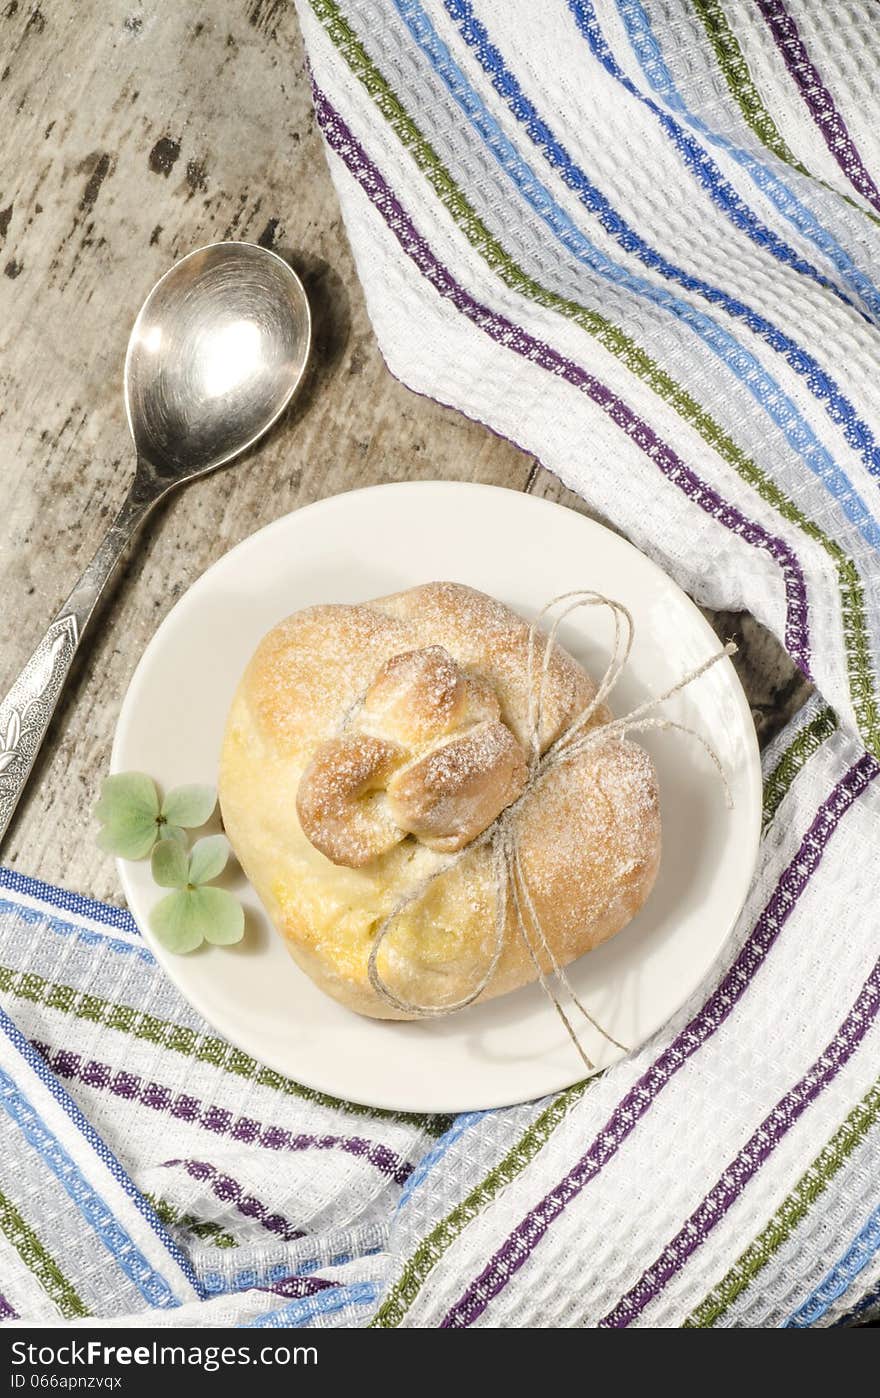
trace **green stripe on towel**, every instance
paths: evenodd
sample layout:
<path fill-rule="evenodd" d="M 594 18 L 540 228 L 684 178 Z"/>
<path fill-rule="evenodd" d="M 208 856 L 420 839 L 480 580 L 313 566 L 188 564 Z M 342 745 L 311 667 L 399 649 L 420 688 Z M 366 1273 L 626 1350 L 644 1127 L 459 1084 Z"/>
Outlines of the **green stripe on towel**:
<path fill-rule="evenodd" d="M 807 1214 L 812 1205 L 828 1186 L 835 1175 L 880 1117 L 880 1080 L 849 1114 L 841 1126 L 774 1214 L 770 1221 L 720 1282 L 694 1310 L 684 1323 L 684 1328 L 710 1328 L 717 1321 L 767 1264 Z"/>
<path fill-rule="evenodd" d="M 323 1106 L 344 1110 L 354 1115 L 411 1123 L 420 1126 L 429 1134 L 439 1137 L 448 1127 L 450 1118 L 391 1112 L 342 1101 L 306 1087 L 272 1070 L 222 1039 L 93 994 L 78 991 L 72 986 L 53 982 L 33 972 L 19 971 L 9 966 L 0 966 L 0 991 L 111 1029 L 218 1068 L 227 1073 L 289 1096 L 295 1096 Z"/>
<path fill-rule="evenodd" d="M 597 1079 L 593 1078 L 572 1087 L 555 1098 L 506 1155 L 466 1197 L 423 1239 L 405 1266 L 399 1279 L 391 1288 L 371 1323 L 372 1328 L 396 1328 L 413 1303 L 429 1273 L 441 1256 L 479 1212 L 532 1161 L 550 1137 L 557 1126 Z"/>
<path fill-rule="evenodd" d="M 10 1200 L 0 1191 L 0 1229 L 21 1259 L 24 1265 L 33 1275 L 56 1305 L 65 1321 L 88 1316 L 89 1311 L 74 1288 L 64 1275 L 56 1262 Z"/>
<path fill-rule="evenodd" d="M 826 706 L 819 710 L 805 726 L 801 728 L 792 742 L 782 755 L 771 773 L 764 779 L 763 822 L 765 829 L 770 824 L 795 777 L 802 769 L 811 756 L 817 751 L 838 727 L 838 720 L 832 709 Z"/>

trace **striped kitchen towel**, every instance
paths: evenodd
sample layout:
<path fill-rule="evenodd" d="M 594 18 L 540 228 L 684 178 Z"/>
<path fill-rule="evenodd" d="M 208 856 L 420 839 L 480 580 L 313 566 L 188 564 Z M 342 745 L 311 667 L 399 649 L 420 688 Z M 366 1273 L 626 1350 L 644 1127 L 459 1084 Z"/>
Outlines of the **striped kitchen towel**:
<path fill-rule="evenodd" d="M 537 1103 L 449 1120 L 383 1114 L 326 1099 L 272 1073 L 216 1038 L 167 983 L 125 913 L 6 874 L 0 875 L 0 1315 L 40 1320 L 96 1316 L 166 1324 L 445 1326 L 806 1326 L 856 1323 L 880 1314 L 880 727 L 876 680 L 880 650 L 880 139 L 880 32 L 871 0 L 544 0 L 297 0 L 328 157 L 378 340 L 392 371 L 407 384 L 486 423 L 532 452 L 710 607 L 751 610 L 779 637 L 818 694 L 764 755 L 765 829 L 754 886 L 718 967 L 669 1026 L 603 1077 Z"/>
<path fill-rule="evenodd" d="M 817 696 L 765 754 L 765 830 L 755 885 L 721 964 L 673 1022 L 635 1055 L 595 1080 L 534 1104 L 448 1119 L 394 1115 L 338 1102 L 284 1079 L 217 1038 L 172 988 L 125 912 L 0 871 L 0 1317 L 44 1322 L 95 1317 L 142 1325 L 354 1326 L 803 1326 L 855 1322 L 880 1310 L 880 1003 L 875 870 L 880 828 L 880 765 Z"/>

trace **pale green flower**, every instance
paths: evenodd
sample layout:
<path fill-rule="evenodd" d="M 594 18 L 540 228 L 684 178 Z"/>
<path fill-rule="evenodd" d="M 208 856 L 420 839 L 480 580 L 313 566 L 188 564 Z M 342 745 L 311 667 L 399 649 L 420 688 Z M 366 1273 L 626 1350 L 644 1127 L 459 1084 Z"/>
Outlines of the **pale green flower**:
<path fill-rule="evenodd" d="M 230 848 L 224 835 L 203 837 L 195 843 L 189 856 L 177 839 L 163 839 L 156 844 L 152 853 L 151 867 L 154 881 L 161 886 L 175 890 L 160 900 L 153 908 L 150 917 L 150 926 L 163 946 L 174 953 L 185 953 L 194 950 L 205 941 L 217 945 L 230 945 L 241 940 L 244 929 L 244 912 L 238 900 L 225 889 L 204 886 L 224 872 Z"/>
<path fill-rule="evenodd" d="M 216 791 L 210 786 L 188 785 L 172 789 L 161 802 L 155 783 L 143 773 L 127 772 L 106 777 L 94 813 L 102 827 L 98 837 L 99 846 L 108 852 L 125 859 L 141 859 L 149 855 L 157 841 L 177 840 L 181 845 L 186 843 L 185 830 L 200 827 L 211 817 L 216 805 Z"/>

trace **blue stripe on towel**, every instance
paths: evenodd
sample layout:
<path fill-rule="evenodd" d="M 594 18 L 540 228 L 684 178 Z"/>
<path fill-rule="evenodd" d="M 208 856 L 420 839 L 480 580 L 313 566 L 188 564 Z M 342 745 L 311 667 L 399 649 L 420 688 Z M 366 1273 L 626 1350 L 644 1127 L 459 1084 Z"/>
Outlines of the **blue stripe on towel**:
<path fill-rule="evenodd" d="M 670 107 L 679 112 L 691 126 L 713 144 L 724 151 L 749 174 L 753 181 L 787 219 L 830 260 L 847 282 L 877 317 L 880 306 L 880 293 L 871 280 L 856 265 L 834 236 L 820 225 L 813 214 L 797 197 L 789 185 L 762 160 L 713 130 L 687 107 L 664 60 L 647 14 L 639 0 L 615 0 L 636 56 L 648 82 Z"/>
<path fill-rule="evenodd" d="M 126 909 L 95 900 L 51 885 L 31 876 L 24 875 L 6 866 L 0 865 L 0 887 L 27 895 L 65 911 L 77 914 L 103 924 L 141 935 L 130 912 Z"/>
<path fill-rule="evenodd" d="M 578 28 L 594 55 L 614 78 L 656 116 L 662 128 L 673 142 L 687 167 L 728 219 L 753 241 L 779 260 L 833 292 L 843 300 L 848 300 L 839 289 L 774 233 L 759 221 L 722 174 L 710 155 L 666 112 L 650 98 L 645 96 L 625 74 L 613 56 L 599 28 L 590 0 L 567 0 Z M 854 267 L 847 278 L 865 285 L 859 294 L 876 319 L 880 319 L 880 292 Z M 814 242 L 821 228 L 815 223 Z"/>
<path fill-rule="evenodd" d="M 166 1249 L 198 1296 L 204 1297 L 204 1290 L 190 1262 L 111 1150 L 87 1120 L 71 1096 L 14 1023 L 6 1011 L 0 1006 L 0 1028 L 27 1063 L 48 1089 L 121 1187 L 126 1192 Z"/>
<path fill-rule="evenodd" d="M 9 1075 L 0 1067 L 0 1103 L 53 1174 L 128 1279 L 132 1282 L 149 1305 L 158 1308 L 171 1308 L 180 1305 L 166 1279 L 151 1266 L 106 1202 L 92 1187 L 68 1153 Z"/>

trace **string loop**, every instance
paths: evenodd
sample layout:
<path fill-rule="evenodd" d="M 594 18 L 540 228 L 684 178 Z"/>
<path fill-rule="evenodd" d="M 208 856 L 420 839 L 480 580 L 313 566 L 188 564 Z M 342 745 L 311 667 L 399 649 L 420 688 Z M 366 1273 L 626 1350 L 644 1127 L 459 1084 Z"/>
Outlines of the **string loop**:
<path fill-rule="evenodd" d="M 719 756 L 703 735 L 686 725 L 653 714 L 658 706 L 697 680 L 719 661 L 735 653 L 738 647 L 731 641 L 660 694 L 646 700 L 624 716 L 590 728 L 589 722 L 614 688 L 631 654 L 635 631 L 632 615 L 623 604 L 591 590 L 575 590 L 555 597 L 543 607 L 530 627 L 527 652 L 528 726 L 529 770 L 524 791 L 477 837 L 457 853 L 444 857 L 440 865 L 397 903 L 377 929 L 366 965 L 371 989 L 387 1005 L 414 1018 L 444 1017 L 474 1003 L 491 984 L 503 952 L 509 908 L 513 910 L 515 927 L 534 966 L 539 981 L 588 1072 L 595 1066 L 585 1051 L 553 981 L 557 982 L 575 1008 L 600 1035 L 624 1052 L 629 1050 L 596 1021 L 580 1000 L 545 935 L 523 869 L 517 833 L 519 811 L 538 785 L 562 764 L 576 761 L 591 749 L 611 741 L 623 742 L 629 734 L 656 729 L 678 731 L 693 738 L 702 745 L 721 779 L 728 808 L 733 806 L 731 791 Z M 492 951 L 484 971 L 468 993 L 453 1003 L 426 1006 L 395 994 L 378 971 L 378 954 L 393 925 L 407 909 L 420 900 L 437 879 L 450 872 L 464 859 L 485 846 L 490 846 L 495 890 L 495 924 Z M 597 606 L 609 608 L 614 619 L 614 636 L 609 664 L 592 699 L 558 738 L 541 754 L 541 728 L 550 666 L 559 627 L 575 610 Z M 542 620 L 563 602 L 567 604 L 553 621 L 545 642 L 540 674 L 536 675 L 535 648 Z M 541 953 L 550 965 L 549 975 L 543 968 Z"/>

